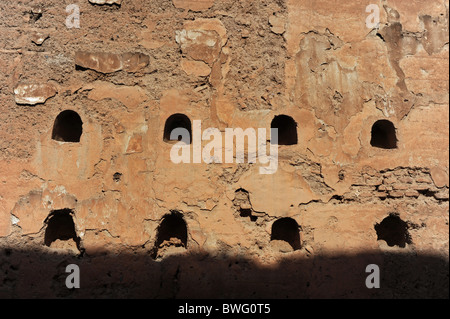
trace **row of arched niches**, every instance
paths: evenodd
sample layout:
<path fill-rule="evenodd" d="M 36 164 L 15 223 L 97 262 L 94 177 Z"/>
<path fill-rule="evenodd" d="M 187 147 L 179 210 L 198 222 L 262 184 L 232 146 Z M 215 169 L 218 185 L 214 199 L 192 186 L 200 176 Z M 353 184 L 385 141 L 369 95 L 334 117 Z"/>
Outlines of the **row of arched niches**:
<path fill-rule="evenodd" d="M 53 126 L 52 135 L 52 139 L 62 142 L 73 143 L 79 142 L 83 131 L 83 121 L 77 112 L 71 110 L 67 110 L 60 113 L 56 118 Z M 397 149 L 397 142 L 396 129 L 394 125 L 391 121 L 383 119 L 375 122 L 372 127 L 371 132 L 371 139 L 370 143 L 372 147 L 387 149 Z M 279 115 L 274 117 L 271 124 L 271 128 L 278 128 L 278 145 L 294 145 L 298 144 L 297 122 L 291 116 L 285 115 Z M 165 121 L 164 133 L 163 138 L 165 142 L 172 142 L 171 137 L 172 131 L 178 128 L 186 129 L 192 137 L 192 126 L 190 118 L 183 114 L 173 114 Z"/>
<path fill-rule="evenodd" d="M 150 253 L 153 259 L 159 259 L 163 258 L 167 248 L 176 249 L 181 253 L 187 252 L 189 247 L 188 234 L 188 227 L 182 213 L 175 211 L 171 211 L 162 218 L 157 229 L 157 235 Z M 70 209 L 57 210 L 52 211 L 45 221 L 46 226 L 44 238 L 44 244 L 50 248 L 55 241 L 72 241 L 76 248 L 80 256 L 84 254 L 84 249 L 80 238 L 77 234 L 74 219 L 74 211 Z M 276 245 L 272 245 L 278 252 L 287 253 L 294 252 L 303 248 L 301 236 L 302 228 L 295 219 L 288 217 L 283 217 L 274 221 L 271 227 L 270 239 L 270 243 L 276 243 Z M 377 240 L 384 240 L 388 246 L 392 247 L 397 246 L 401 248 L 405 248 L 412 243 L 411 237 L 408 230 L 408 224 L 400 218 L 398 214 L 391 213 L 380 223 L 373 226 L 377 236 Z M 241 217 L 244 216 L 241 211 Z"/>
<path fill-rule="evenodd" d="M 151 253 L 153 258 L 158 259 L 163 255 L 164 247 L 169 246 L 184 250 L 188 249 L 188 230 L 183 214 L 177 211 L 172 211 L 163 217 L 157 230 L 157 236 L 154 243 L 154 247 Z M 83 250 L 80 237 L 76 234 L 76 228 L 74 222 L 74 212 L 69 209 L 52 211 L 45 221 L 46 227 L 44 239 L 45 245 L 50 247 L 55 240 L 73 240 L 81 254 Z M 72 110 L 65 110 L 56 117 L 52 131 L 52 139 L 63 143 L 79 143 L 83 132 L 83 121 L 79 114 Z M 274 221 L 271 228 L 270 241 L 280 241 L 288 245 L 286 251 L 295 251 L 302 248 L 301 237 L 301 227 L 294 218 L 281 218 Z M 377 224 L 375 228 L 378 238 L 386 241 L 390 247 L 395 245 L 403 247 L 410 242 L 406 224 L 396 215 L 389 215 L 381 224 Z M 397 149 L 396 129 L 392 122 L 383 119 L 375 122 L 372 127 L 371 134 L 371 146 L 376 148 L 389 149 Z M 271 123 L 271 128 L 278 128 L 278 145 L 298 145 L 298 123 L 289 115 L 279 115 L 274 117 Z M 187 115 L 178 113 L 168 117 L 165 123 L 163 138 L 164 142 L 171 143 L 177 141 L 171 139 L 171 134 L 174 129 L 181 128 L 185 129 L 192 135 L 192 121 Z M 245 212 L 241 211 L 240 216 L 245 216 Z"/>

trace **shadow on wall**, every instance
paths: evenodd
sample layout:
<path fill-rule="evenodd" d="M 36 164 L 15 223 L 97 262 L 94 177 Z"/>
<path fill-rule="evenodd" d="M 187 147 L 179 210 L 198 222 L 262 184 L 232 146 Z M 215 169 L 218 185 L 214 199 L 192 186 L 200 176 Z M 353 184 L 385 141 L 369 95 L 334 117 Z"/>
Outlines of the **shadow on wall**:
<path fill-rule="evenodd" d="M 90 257 L 76 257 L 72 255 L 30 250 L 17 250 L 13 248 L 3 248 L 0 252 L 0 298 L 119 298 L 196 299 L 237 298 L 254 299 L 258 298 L 271 299 L 335 298 L 449 298 L 449 276 L 448 261 L 434 256 L 423 256 L 410 253 L 370 253 L 351 256 L 339 255 L 327 257 L 321 256 L 300 259 L 288 254 L 275 266 L 270 267 L 258 264 L 253 260 L 245 258 L 231 258 L 224 255 L 213 256 L 206 254 L 190 254 L 170 255 L 160 261 L 155 261 L 149 252 L 143 253 L 126 253 L 114 254 L 105 252 L 105 255 Z M 68 289 L 64 282 L 69 275 L 65 268 L 70 264 L 77 264 L 80 270 L 80 289 Z M 377 264 L 380 269 L 380 289 L 367 289 L 365 282 L 370 274 L 365 272 L 368 264 Z"/>

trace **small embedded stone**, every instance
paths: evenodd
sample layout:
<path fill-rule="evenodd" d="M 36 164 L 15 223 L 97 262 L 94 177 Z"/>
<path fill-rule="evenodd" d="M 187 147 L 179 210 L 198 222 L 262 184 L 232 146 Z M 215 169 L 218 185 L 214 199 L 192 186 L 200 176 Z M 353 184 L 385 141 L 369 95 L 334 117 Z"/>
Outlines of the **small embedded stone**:
<path fill-rule="evenodd" d="M 243 210 L 251 210 L 252 208 L 252 207 L 249 201 L 244 201 L 246 202 L 242 202 L 240 205 L 240 209 Z"/>
<path fill-rule="evenodd" d="M 412 184 L 414 181 L 414 179 L 410 177 L 401 177 L 400 179 L 399 177 L 399 182 L 407 184 Z"/>
<path fill-rule="evenodd" d="M 101 5 L 106 4 L 110 5 L 114 4 L 121 5 L 122 0 L 89 0 L 89 2 L 93 4 L 97 4 Z"/>
<path fill-rule="evenodd" d="M 383 179 L 381 177 L 377 178 L 378 177 L 371 177 L 373 178 L 369 178 L 366 180 L 366 184 L 372 186 L 377 186 L 382 184 L 383 183 Z"/>
<path fill-rule="evenodd" d="M 390 178 L 385 178 L 383 181 L 384 184 L 393 184 L 397 182 L 397 179 L 392 177 L 388 177 Z"/>
<path fill-rule="evenodd" d="M 36 31 L 31 34 L 31 41 L 37 45 L 40 46 L 49 36 L 50 35 L 39 32 Z"/>
<path fill-rule="evenodd" d="M 271 31 L 276 34 L 283 34 L 285 31 L 285 19 L 274 15 L 273 15 L 269 17 L 269 22 L 271 26 Z"/>
<path fill-rule="evenodd" d="M 449 183 L 449 177 L 445 170 L 442 168 L 438 167 L 434 167 L 430 169 L 430 171 L 431 177 L 434 183 L 438 188 L 442 188 L 448 185 Z"/>
<path fill-rule="evenodd" d="M 136 72 L 146 67 L 149 63 L 149 56 L 142 53 L 124 53 L 121 58 L 123 65 L 123 69 L 128 72 Z"/>
<path fill-rule="evenodd" d="M 246 38 L 250 37 L 250 31 L 246 29 L 244 29 L 243 31 L 242 29 L 241 36 L 242 38 Z"/>
<path fill-rule="evenodd" d="M 414 190 L 408 190 L 405 192 L 405 196 L 410 197 L 418 198 L 420 194 L 418 191 Z"/>
<path fill-rule="evenodd" d="M 389 191 L 389 196 L 393 198 L 400 198 L 404 196 L 404 192 L 403 191 L 395 190 L 390 192 Z"/>
<path fill-rule="evenodd" d="M 394 184 L 392 186 L 394 190 L 405 190 L 409 189 L 409 186 L 404 184 L 398 183 Z"/>
<path fill-rule="evenodd" d="M 149 58 L 147 55 L 140 53 L 130 53 L 120 54 L 101 52 L 89 52 L 79 51 L 75 53 L 75 64 L 80 67 L 87 69 L 91 69 L 101 73 L 113 73 L 122 70 L 129 72 L 135 72 L 146 67 L 149 63 Z"/>
<path fill-rule="evenodd" d="M 375 195 L 379 198 L 385 198 L 387 197 L 387 193 L 385 192 L 376 192 Z"/>
<path fill-rule="evenodd" d="M 418 191 L 425 191 L 430 189 L 430 185 L 426 184 L 422 184 L 418 183 L 419 184 L 413 185 L 413 189 L 417 190 Z"/>
<path fill-rule="evenodd" d="M 449 194 L 448 189 L 446 190 L 444 190 L 434 193 L 434 195 L 433 195 L 435 199 L 440 200 L 447 200 L 448 202 L 449 198 Z"/>
<path fill-rule="evenodd" d="M 143 151 L 142 140 L 143 140 L 142 135 L 138 134 L 134 134 L 129 141 L 128 146 L 126 151 L 126 155 L 127 154 L 141 153 Z"/>
<path fill-rule="evenodd" d="M 199 60 L 211 65 L 218 59 L 222 46 L 221 40 L 218 33 L 214 31 L 210 30 L 184 30 L 176 32 L 176 41 L 180 45 L 183 52 L 188 55 L 194 60 Z"/>
<path fill-rule="evenodd" d="M 389 191 L 393 190 L 393 187 L 391 186 L 387 186 L 383 184 L 382 186 L 381 184 L 378 188 L 379 191 Z"/>
<path fill-rule="evenodd" d="M 45 103 L 47 99 L 51 98 L 57 94 L 57 90 L 54 85 L 48 84 L 20 84 L 14 89 L 15 99 L 16 104 L 22 104 L 33 105 Z"/>
<path fill-rule="evenodd" d="M 192 60 L 198 61 L 202 61 L 212 67 L 215 61 L 219 60 L 221 55 L 222 50 L 228 40 L 227 31 L 222 22 L 218 19 L 198 19 L 191 21 L 186 21 L 182 30 L 176 31 L 175 39 L 184 54 Z"/>
<path fill-rule="evenodd" d="M 95 52 L 76 52 L 75 57 L 75 64 L 83 68 L 90 69 L 103 73 L 111 73 L 116 72 L 122 69 L 123 67 L 120 55 L 111 53 Z"/>
<path fill-rule="evenodd" d="M 183 70 L 187 75 L 192 75 L 202 77 L 209 76 L 211 73 L 211 69 L 205 62 L 192 60 L 182 59 L 181 63 L 181 67 Z"/>
<path fill-rule="evenodd" d="M 426 183 L 430 184 L 433 183 L 433 182 L 430 176 L 420 176 L 416 178 L 416 182 L 419 183 Z"/>

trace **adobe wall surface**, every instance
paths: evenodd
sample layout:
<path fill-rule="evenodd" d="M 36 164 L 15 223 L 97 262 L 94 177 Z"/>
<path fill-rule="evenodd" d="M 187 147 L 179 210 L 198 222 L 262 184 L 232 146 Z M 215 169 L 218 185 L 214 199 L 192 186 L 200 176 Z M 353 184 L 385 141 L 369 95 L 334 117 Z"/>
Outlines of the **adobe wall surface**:
<path fill-rule="evenodd" d="M 151 0 L 119 0 L 99 5 L 90 0 L 1 0 L 0 11 L 0 298 L 42 297 L 235 298 L 335 298 L 404 297 L 448 298 L 449 216 L 449 83 L 448 0 L 318 1 L 290 0 Z M 275 174 L 260 174 L 261 163 L 174 163 L 170 157 L 174 144 L 164 141 L 165 121 L 174 114 L 183 114 L 207 128 L 268 128 L 277 115 L 289 115 L 297 123 L 297 144 L 278 146 L 278 166 Z M 83 121 L 80 142 L 63 142 L 53 135 L 55 120 L 65 109 L 75 111 Z M 373 124 L 385 119 L 395 127 L 397 148 L 388 149 L 372 146 Z M 51 219 L 61 212 L 73 222 L 77 239 L 50 239 Z M 296 225 L 295 245 L 273 234 L 280 219 Z M 81 272 L 81 289 L 67 289 L 65 266 L 77 263 Z M 381 289 L 368 289 L 365 284 L 368 264 L 379 265 L 382 276 Z M 380 28 L 366 28 L 367 6 L 373 3 L 380 8 Z M 79 28 L 66 26 L 71 3 L 79 6 Z M 162 242 L 162 225 L 169 215 L 179 218 L 167 227 L 168 239 Z M 380 224 L 401 243 L 393 245 L 384 239 Z M 392 230 L 385 218 L 398 223 Z M 291 230 L 281 227 L 281 237 Z"/>

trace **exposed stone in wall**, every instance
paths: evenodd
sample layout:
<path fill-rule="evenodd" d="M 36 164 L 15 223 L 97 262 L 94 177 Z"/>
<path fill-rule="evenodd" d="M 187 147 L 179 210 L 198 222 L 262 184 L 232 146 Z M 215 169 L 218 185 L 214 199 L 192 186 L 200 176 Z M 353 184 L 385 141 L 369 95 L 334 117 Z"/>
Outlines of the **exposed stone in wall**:
<path fill-rule="evenodd" d="M 103 4 L 107 4 L 111 5 L 112 4 L 116 4 L 120 5 L 122 1 L 123 0 L 89 0 L 89 2 L 94 4 L 98 4 L 102 5 Z"/>
<path fill-rule="evenodd" d="M 136 53 L 127 53 L 120 55 L 111 53 L 97 52 L 75 52 L 75 64 L 80 67 L 97 71 L 103 73 L 111 73 L 123 70 L 130 72 L 135 72 L 142 68 L 147 66 L 149 62 L 149 59 L 147 55 Z"/>
<path fill-rule="evenodd" d="M 14 90 L 16 104 L 23 104 L 34 105 L 44 103 L 48 99 L 56 95 L 57 94 L 57 90 L 55 86 L 50 84 L 45 83 L 43 84 L 19 84 Z"/>
<path fill-rule="evenodd" d="M 449 196 L 448 191 L 448 186 L 444 185 L 436 185 L 433 181 L 429 169 L 423 168 L 400 168 L 378 172 L 375 172 L 369 168 L 366 168 L 367 171 L 355 178 L 349 192 L 343 195 L 344 200 L 371 200 L 378 197 L 383 200 L 388 198 L 395 199 L 419 198 L 420 196 L 431 197 L 439 201 L 448 201 Z"/>
<path fill-rule="evenodd" d="M 39 46 L 49 37 L 48 34 L 36 31 L 32 34 L 32 38 L 31 41 L 37 45 Z"/>
<path fill-rule="evenodd" d="M 64 26 L 71 0 L 0 1 L 0 297 L 81 297 L 198 298 L 431 297 L 448 297 L 449 122 L 448 1 L 382 1 L 379 28 L 366 28 L 366 4 L 359 1 L 327 1 L 275 0 L 245 1 L 225 0 L 79 1 L 80 28 Z M 177 141 L 170 139 L 170 128 L 182 127 L 193 133 L 194 121 L 201 121 L 202 131 L 216 127 L 221 134 L 228 128 L 280 128 L 277 170 L 273 175 L 260 174 L 261 163 L 248 163 L 250 151 L 243 152 L 246 163 L 174 164 L 169 154 Z M 64 284 L 66 262 L 81 265 L 83 289 L 68 290 Z M 364 284 L 367 264 L 378 264 L 383 272 L 382 290 L 368 290 Z M 190 151 L 197 145 L 191 137 Z M 209 141 L 198 143 L 203 148 Z"/>

